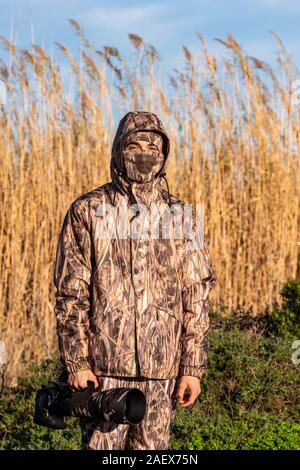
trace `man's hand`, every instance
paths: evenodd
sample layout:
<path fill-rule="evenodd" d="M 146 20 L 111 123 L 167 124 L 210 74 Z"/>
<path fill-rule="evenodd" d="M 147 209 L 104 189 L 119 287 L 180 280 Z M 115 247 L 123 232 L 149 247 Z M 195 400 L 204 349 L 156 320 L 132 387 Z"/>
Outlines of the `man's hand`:
<path fill-rule="evenodd" d="M 177 397 L 178 395 L 178 403 L 180 407 L 188 407 L 193 404 L 198 396 L 201 392 L 200 380 L 198 377 L 192 376 L 182 376 L 180 379 Z M 190 389 L 190 395 L 188 398 L 184 399 L 185 389 Z"/>
<path fill-rule="evenodd" d="M 94 382 L 96 388 L 100 385 L 97 378 L 94 374 L 91 369 L 87 369 L 85 370 L 80 370 L 74 373 L 70 373 L 68 376 L 68 383 L 71 387 L 73 390 L 77 390 L 86 388 L 88 386 L 87 381 L 89 380 Z"/>

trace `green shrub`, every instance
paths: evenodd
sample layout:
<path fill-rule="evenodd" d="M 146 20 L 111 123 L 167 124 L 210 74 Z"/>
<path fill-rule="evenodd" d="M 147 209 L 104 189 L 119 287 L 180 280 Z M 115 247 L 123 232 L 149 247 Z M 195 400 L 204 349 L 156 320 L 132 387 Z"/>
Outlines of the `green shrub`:
<path fill-rule="evenodd" d="M 209 423 L 203 421 L 203 428 L 196 431 L 192 434 L 190 440 L 187 444 L 188 450 L 209 450 L 213 449 L 248 450 L 300 450 L 300 424 L 282 421 L 278 418 L 269 414 L 258 415 L 252 412 L 247 418 L 240 418 L 230 419 L 225 416 L 215 418 L 211 418 Z"/>
<path fill-rule="evenodd" d="M 208 368 L 201 383 L 202 391 L 197 402 L 191 410 L 177 408 L 177 414 L 172 427 L 171 449 L 294 449 L 300 449 L 299 435 L 300 419 L 300 379 L 297 367 L 291 360 L 291 343 L 289 339 L 278 337 L 266 337 L 252 331 L 242 331 L 235 324 L 230 330 L 222 329 L 210 332 L 209 337 L 211 345 Z"/>
<path fill-rule="evenodd" d="M 274 334 L 285 337 L 293 337 L 300 340 L 300 279 L 291 279 L 285 283 L 280 293 L 284 301 L 282 308 L 275 308 L 268 316 L 268 331 Z"/>

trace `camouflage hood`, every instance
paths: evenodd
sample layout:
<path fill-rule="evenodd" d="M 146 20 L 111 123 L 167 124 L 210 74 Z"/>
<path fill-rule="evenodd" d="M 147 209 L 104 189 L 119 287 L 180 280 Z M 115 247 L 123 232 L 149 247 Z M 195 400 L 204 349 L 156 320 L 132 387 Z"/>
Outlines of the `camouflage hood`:
<path fill-rule="evenodd" d="M 147 132 L 152 131 L 161 135 L 163 142 L 163 152 L 165 159 L 164 165 L 160 172 L 163 172 L 170 150 L 170 141 L 163 125 L 160 119 L 154 113 L 146 112 L 137 112 L 129 112 L 120 120 L 112 146 L 111 163 L 111 175 L 112 181 L 119 181 L 118 175 L 124 175 L 124 164 L 122 156 L 122 151 L 123 145 L 129 134 L 139 131 L 143 131 Z"/>
<path fill-rule="evenodd" d="M 120 121 L 114 139 L 112 146 L 110 170 L 112 180 L 117 190 L 128 194 L 130 199 L 131 204 L 136 203 L 139 195 L 147 196 L 148 202 L 155 197 L 154 189 L 160 190 L 160 179 L 165 177 L 165 167 L 170 151 L 170 141 L 165 129 L 161 121 L 156 114 L 144 111 L 136 111 L 134 112 L 128 112 Z M 164 162 L 162 167 L 154 180 L 147 183 L 139 183 L 137 190 L 137 199 L 132 192 L 132 183 L 126 178 L 126 174 L 122 150 L 124 145 L 129 139 L 130 135 L 137 133 L 145 132 L 145 139 L 154 142 L 158 134 L 161 136 L 163 143 L 162 148 L 162 152 L 164 156 Z M 144 196 L 142 201 L 146 202 Z M 167 183 L 168 192 L 170 191 Z"/>

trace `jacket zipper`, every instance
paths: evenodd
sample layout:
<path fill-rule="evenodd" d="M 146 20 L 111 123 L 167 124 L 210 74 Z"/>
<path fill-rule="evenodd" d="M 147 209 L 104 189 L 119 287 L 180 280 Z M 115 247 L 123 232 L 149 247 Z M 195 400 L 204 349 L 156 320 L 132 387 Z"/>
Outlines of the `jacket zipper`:
<path fill-rule="evenodd" d="M 137 314 L 136 295 L 134 286 L 133 275 L 133 269 L 134 269 L 132 260 L 133 260 L 132 238 L 130 233 L 130 261 L 131 281 L 132 285 L 134 294 L 134 302 L 135 322 L 134 328 L 135 336 L 135 351 L 136 371 L 136 376 L 141 376 L 140 363 L 138 355 L 137 346 L 137 337 L 136 318 Z"/>

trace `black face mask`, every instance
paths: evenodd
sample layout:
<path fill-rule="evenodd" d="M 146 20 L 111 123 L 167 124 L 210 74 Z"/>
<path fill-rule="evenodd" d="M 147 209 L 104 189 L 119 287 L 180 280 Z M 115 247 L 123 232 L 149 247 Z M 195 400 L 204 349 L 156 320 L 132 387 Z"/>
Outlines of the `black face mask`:
<path fill-rule="evenodd" d="M 136 153 L 134 152 L 126 152 L 126 150 L 123 154 L 127 177 L 131 180 L 139 183 L 148 182 L 152 180 L 162 167 L 164 162 L 164 157 L 163 153 L 141 152 Z"/>

